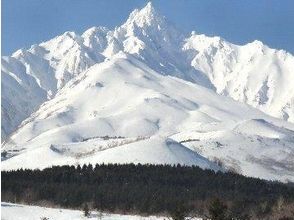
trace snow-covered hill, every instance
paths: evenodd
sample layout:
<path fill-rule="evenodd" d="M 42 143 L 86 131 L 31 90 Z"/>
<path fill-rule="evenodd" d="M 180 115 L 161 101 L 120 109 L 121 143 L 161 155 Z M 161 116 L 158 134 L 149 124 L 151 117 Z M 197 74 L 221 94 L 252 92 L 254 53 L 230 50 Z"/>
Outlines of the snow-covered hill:
<path fill-rule="evenodd" d="M 243 46 L 237 46 L 217 37 L 212 38 L 193 33 L 189 38 L 184 36 L 149 4 L 142 9 L 133 11 L 125 23 L 113 30 L 100 27 L 92 27 L 80 36 L 72 32 L 68 32 L 49 41 L 16 52 L 10 57 L 2 57 L 2 103 L 1 107 L 2 121 L 2 138 L 8 136 L 2 150 L 8 152 L 2 163 L 2 169 L 29 168 L 42 168 L 57 164 L 69 164 L 105 162 L 136 163 L 159 163 L 197 165 L 203 168 L 217 169 L 231 169 L 242 174 L 269 179 L 288 180 L 294 181 L 294 163 L 292 159 L 294 152 L 294 144 L 293 103 L 294 91 L 292 87 L 294 59 L 291 54 L 271 49 L 257 41 Z M 263 111 L 280 119 L 269 116 L 258 109 Z M 218 167 L 216 163 L 222 164 L 223 168 Z"/>
<path fill-rule="evenodd" d="M 293 124 L 271 117 L 251 107 L 220 95 L 205 87 L 171 76 L 164 76 L 156 72 L 133 56 L 121 52 L 107 61 L 93 66 L 79 75 L 64 86 L 53 99 L 42 104 L 39 110 L 32 114 L 12 136 L 3 148 L 8 152 L 8 159 L 2 161 L 2 169 L 31 168 L 43 168 L 55 164 L 74 164 L 111 162 L 124 163 L 157 163 L 197 165 L 203 168 L 219 169 L 214 162 L 222 161 L 224 169 L 233 169 L 242 174 L 270 179 L 294 180 L 292 171 L 294 166 L 291 156 L 293 156 L 294 128 Z M 253 130 L 258 125 L 259 129 Z"/>

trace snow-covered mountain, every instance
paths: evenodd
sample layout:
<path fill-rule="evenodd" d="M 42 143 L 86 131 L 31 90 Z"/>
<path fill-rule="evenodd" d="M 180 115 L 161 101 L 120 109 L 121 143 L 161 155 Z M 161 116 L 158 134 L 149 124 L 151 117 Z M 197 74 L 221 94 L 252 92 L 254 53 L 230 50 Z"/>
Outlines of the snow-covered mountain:
<path fill-rule="evenodd" d="M 198 35 L 193 32 L 190 37 L 185 40 L 184 50 L 189 51 L 191 64 L 194 68 L 206 74 L 216 88 L 218 93 L 229 96 L 238 101 L 246 103 L 261 110 L 270 115 L 292 122 L 294 122 L 294 86 L 292 85 L 294 81 L 294 56 L 285 51 L 272 49 L 265 45 L 261 41 L 257 41 L 241 46 L 232 44 L 218 37 L 208 37 L 204 35 Z"/>
<path fill-rule="evenodd" d="M 258 41 L 242 46 L 234 45 L 218 37 L 208 37 L 204 35 L 198 35 L 193 32 L 189 38 L 184 36 L 148 3 L 146 7 L 140 10 L 134 10 L 124 24 L 111 31 L 103 27 L 92 27 L 80 36 L 72 32 L 66 32 L 62 35 L 38 45 L 34 45 L 28 50 L 24 49 L 18 50 L 10 57 L 2 57 L 2 104 L 1 108 L 2 120 L 1 135 L 3 140 L 10 135 L 20 124 L 25 119 L 45 101 L 52 98 L 56 93 L 60 89 L 71 79 L 94 64 L 99 63 L 121 51 L 134 55 L 153 69 L 164 75 L 168 74 L 203 85 L 216 91 L 220 94 L 226 95 L 257 108 L 273 116 L 294 122 L 293 100 L 294 88 L 291 84 L 294 79 L 294 74 L 292 68 L 294 64 L 294 57 L 285 51 L 271 49 Z"/>
<path fill-rule="evenodd" d="M 8 136 L 2 150 L 8 152 L 1 165 L 3 169 L 48 167 L 54 164 L 67 164 L 111 162 L 130 163 L 159 163 L 197 165 L 203 168 L 218 170 L 230 169 L 245 175 L 288 181 L 294 181 L 294 163 L 292 159 L 294 152 L 294 124 L 293 103 L 294 91 L 292 87 L 294 59 L 292 55 L 285 52 L 270 49 L 258 41 L 242 46 L 234 45 L 216 37 L 213 38 L 194 34 L 187 38 L 163 17 L 149 3 L 143 9 L 134 11 L 123 25 L 112 30 L 101 27 L 95 27 L 88 30 L 80 36 L 72 32 L 68 32 L 49 41 L 33 46 L 28 50 L 19 50 L 10 57 L 2 57 L 2 138 Z M 267 114 L 282 118 L 273 118 Z"/>

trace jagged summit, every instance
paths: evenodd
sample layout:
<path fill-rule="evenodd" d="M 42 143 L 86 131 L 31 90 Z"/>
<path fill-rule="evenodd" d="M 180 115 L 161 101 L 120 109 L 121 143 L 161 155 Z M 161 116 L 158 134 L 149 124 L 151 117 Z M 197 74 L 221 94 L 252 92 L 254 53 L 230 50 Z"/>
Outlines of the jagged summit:
<path fill-rule="evenodd" d="M 176 29 L 173 24 L 172 24 L 154 8 L 151 2 L 148 2 L 146 6 L 141 9 L 136 9 L 130 13 L 130 14 L 126 22 L 119 27 L 116 28 L 116 30 L 121 31 L 123 28 L 127 33 L 127 34 L 131 35 L 131 32 L 136 32 L 140 33 L 145 36 L 151 36 L 156 34 L 164 38 L 163 33 L 164 35 L 171 34 L 175 34 L 174 38 L 178 38 L 180 34 L 180 31 L 176 30 Z M 160 39 L 155 39 L 158 40 Z"/>
<path fill-rule="evenodd" d="M 135 9 L 130 15 L 126 22 L 126 24 L 129 24 L 134 23 L 139 27 L 144 27 L 142 26 L 147 25 L 149 26 L 162 23 L 165 19 L 165 18 L 156 11 L 151 2 L 148 2 L 146 6 L 140 10 L 139 9 Z"/>
<path fill-rule="evenodd" d="M 183 40 L 184 37 L 179 30 L 163 16 L 154 8 L 151 2 L 148 2 L 146 6 L 140 10 L 136 9 L 132 12 L 130 14 L 128 18 L 125 23 L 115 29 L 116 34 L 122 34 L 120 32 L 126 32 L 127 36 L 130 36 L 136 34 L 138 35 L 138 37 L 146 36 L 150 38 L 156 42 L 153 43 L 164 43 L 164 41 L 167 43 L 172 40 Z M 172 38 L 168 35 L 173 35 Z"/>

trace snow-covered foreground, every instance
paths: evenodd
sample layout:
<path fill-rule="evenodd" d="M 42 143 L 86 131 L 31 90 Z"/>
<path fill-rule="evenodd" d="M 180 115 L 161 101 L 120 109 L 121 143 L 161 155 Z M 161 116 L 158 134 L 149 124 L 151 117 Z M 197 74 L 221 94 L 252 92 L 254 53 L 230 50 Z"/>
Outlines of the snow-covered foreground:
<path fill-rule="evenodd" d="M 42 217 L 46 217 L 50 220 L 86 220 L 86 219 L 90 220 L 95 219 L 99 220 L 101 215 L 101 220 L 161 220 L 168 219 L 165 217 L 159 217 L 153 216 L 145 217 L 134 215 L 124 215 L 114 214 L 102 213 L 92 212 L 90 217 L 84 217 L 82 211 L 65 209 L 47 208 L 36 206 L 29 206 L 25 205 L 8 203 L 2 202 L 1 205 L 1 220 L 41 220 Z"/>

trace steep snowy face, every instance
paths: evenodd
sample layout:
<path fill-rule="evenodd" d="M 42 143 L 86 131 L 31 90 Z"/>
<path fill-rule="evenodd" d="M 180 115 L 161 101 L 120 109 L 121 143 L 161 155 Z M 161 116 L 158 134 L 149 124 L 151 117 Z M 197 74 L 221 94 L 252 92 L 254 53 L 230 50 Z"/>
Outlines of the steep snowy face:
<path fill-rule="evenodd" d="M 204 35 L 199 35 L 192 33 L 191 37 L 187 39 L 183 49 L 190 54 L 190 63 L 196 69 L 205 73 L 216 88 L 218 93 L 229 96 L 238 101 L 246 103 L 263 111 L 273 116 L 281 118 L 289 121 L 294 122 L 294 87 L 292 84 L 294 81 L 294 57 L 290 54 L 282 50 L 271 49 L 258 40 L 243 46 L 240 46 L 229 43 L 218 37 L 208 37 Z"/>
<path fill-rule="evenodd" d="M 232 169 L 241 174 L 269 179 L 293 180 L 294 162 L 290 159 L 293 155 L 294 128 L 293 124 L 271 117 L 247 105 L 234 101 L 230 98 L 218 95 L 213 91 L 193 83 L 171 76 L 165 76 L 151 69 L 135 56 L 120 52 L 109 60 L 93 66 L 73 79 L 62 88 L 53 99 L 44 103 L 39 110 L 33 113 L 11 137 L 9 141 L 3 148 L 7 153 L 7 158 L 2 163 L 2 169 L 15 169 L 19 167 L 30 168 L 42 168 L 57 164 L 108 163 L 158 163 L 195 165 L 215 170 L 220 169 L 213 161 L 222 161 L 226 169 Z"/>
<path fill-rule="evenodd" d="M 47 94 L 46 90 L 42 89 L 36 81 L 36 80 L 33 76 L 26 74 L 26 69 L 24 65 L 18 60 L 12 57 L 3 57 L 1 61 L 2 64 L 1 81 L 1 134 L 2 140 L 15 130 L 16 126 L 20 124 L 23 120 L 29 116 L 32 112 L 36 108 L 47 99 Z"/>
<path fill-rule="evenodd" d="M 103 27 L 92 27 L 84 32 L 81 37 L 82 37 L 84 42 L 83 42 L 86 47 L 90 48 L 91 51 L 99 56 L 102 56 L 98 54 L 100 54 L 104 51 L 108 44 L 107 37 L 107 35 L 109 31 L 107 28 Z"/>
<path fill-rule="evenodd" d="M 94 44 L 89 40 L 90 30 L 82 37 L 72 32 L 67 32 L 53 39 L 38 45 L 33 45 L 30 49 L 26 50 L 22 49 L 17 51 L 10 57 L 3 57 L 1 70 L 2 84 L 2 99 L 1 111 L 2 119 L 1 136 L 3 140 L 8 135 L 14 131 L 19 124 L 33 112 L 45 101 L 52 98 L 60 88 L 61 88 L 71 79 L 94 64 L 104 60 L 104 56 L 100 53 L 104 46 L 103 41 L 99 42 L 98 39 L 99 34 L 103 36 L 108 31 L 103 28 L 98 28 L 95 32 L 95 39 L 97 39 Z"/>
<path fill-rule="evenodd" d="M 64 34 L 46 42 L 44 42 L 38 45 L 34 45 L 28 50 L 24 50 L 22 49 L 15 52 L 12 57 L 18 60 L 22 63 L 26 70 L 25 74 L 33 76 L 36 80 L 40 87 L 44 89 L 50 93 L 54 93 L 72 78 L 95 63 L 103 61 L 102 56 L 99 56 L 83 44 L 84 39 L 73 32 L 65 32 Z"/>

